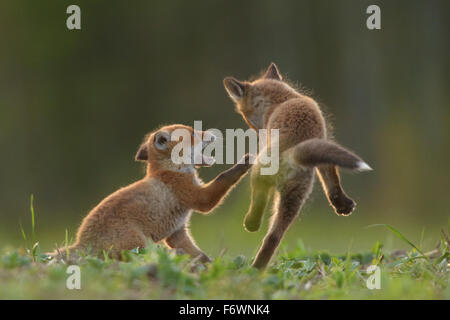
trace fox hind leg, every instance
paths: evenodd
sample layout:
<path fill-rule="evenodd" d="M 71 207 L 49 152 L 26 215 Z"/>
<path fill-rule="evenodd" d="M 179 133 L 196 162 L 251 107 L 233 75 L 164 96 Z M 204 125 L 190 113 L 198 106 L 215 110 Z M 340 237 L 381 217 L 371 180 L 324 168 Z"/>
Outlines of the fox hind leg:
<path fill-rule="evenodd" d="M 260 269 L 264 269 L 268 264 L 279 245 L 285 233 L 298 213 L 311 192 L 314 178 L 314 171 L 311 169 L 305 169 L 301 174 L 286 182 L 277 191 L 276 213 L 274 215 L 271 225 L 267 234 L 266 235 L 253 263 L 253 267 Z"/>
<path fill-rule="evenodd" d="M 166 245 L 170 248 L 177 249 L 181 249 L 185 252 L 191 256 L 195 258 L 199 256 L 200 262 L 210 262 L 211 260 L 197 245 L 190 234 L 186 226 L 183 226 L 168 237 L 165 240 Z"/>
<path fill-rule="evenodd" d="M 352 199 L 347 196 L 342 187 L 340 181 L 339 173 L 337 167 L 333 165 L 322 165 L 317 167 L 317 172 L 323 188 L 325 194 L 328 199 L 330 204 L 338 215 L 350 215 L 353 211 L 356 205 L 356 204 Z"/>
<path fill-rule="evenodd" d="M 251 201 L 249 210 L 246 215 L 244 221 L 244 226 L 247 231 L 252 232 L 257 231 L 260 227 L 263 215 L 272 191 L 273 187 L 269 177 L 265 176 L 261 176 L 259 173 L 259 166 L 254 166 L 251 173 Z"/>
<path fill-rule="evenodd" d="M 106 242 L 102 245 L 103 250 L 99 251 L 101 255 L 106 254 L 114 259 L 121 260 L 122 258 L 122 251 L 135 249 L 136 248 L 145 248 L 147 244 L 147 240 L 143 232 L 139 230 L 132 227 L 129 228 L 120 233 L 118 238 L 115 233 L 114 236 L 110 239 L 114 239 L 114 241 Z"/>

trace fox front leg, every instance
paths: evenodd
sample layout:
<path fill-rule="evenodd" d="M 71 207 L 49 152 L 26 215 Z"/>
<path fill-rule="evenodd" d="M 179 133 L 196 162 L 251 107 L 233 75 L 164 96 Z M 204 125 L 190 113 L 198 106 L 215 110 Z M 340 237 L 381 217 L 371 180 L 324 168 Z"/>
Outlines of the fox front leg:
<path fill-rule="evenodd" d="M 247 172 L 251 166 L 250 154 L 246 154 L 240 161 L 231 168 L 221 173 L 213 180 L 207 184 L 198 188 L 198 190 L 194 190 L 192 199 L 190 204 L 192 209 L 203 213 L 207 213 L 213 210 L 226 196 L 231 189 Z"/>

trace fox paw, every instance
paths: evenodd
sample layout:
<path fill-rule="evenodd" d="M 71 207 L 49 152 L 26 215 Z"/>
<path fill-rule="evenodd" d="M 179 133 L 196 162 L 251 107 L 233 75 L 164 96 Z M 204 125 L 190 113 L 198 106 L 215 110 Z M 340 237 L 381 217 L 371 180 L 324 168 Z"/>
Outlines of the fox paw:
<path fill-rule="evenodd" d="M 246 217 L 244 221 L 244 226 L 245 230 L 249 232 L 253 232 L 258 231 L 260 227 L 261 221 L 256 219 Z"/>
<path fill-rule="evenodd" d="M 335 210 L 336 214 L 341 215 L 347 216 L 351 214 L 354 210 L 356 206 L 356 204 L 353 200 L 346 196 L 342 194 L 340 195 L 334 195 L 330 196 L 330 201 Z"/>
<path fill-rule="evenodd" d="M 208 256 L 205 254 L 201 254 L 198 261 L 203 264 L 205 263 L 209 263 L 212 262 L 212 259 Z"/>

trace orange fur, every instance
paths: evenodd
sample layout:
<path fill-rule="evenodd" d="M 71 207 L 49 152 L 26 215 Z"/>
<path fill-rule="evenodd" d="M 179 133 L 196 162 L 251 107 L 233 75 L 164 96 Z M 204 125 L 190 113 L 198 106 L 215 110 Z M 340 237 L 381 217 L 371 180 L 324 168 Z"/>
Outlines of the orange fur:
<path fill-rule="evenodd" d="M 325 120 L 318 105 L 312 98 L 300 93 L 283 81 L 276 65 L 272 63 L 262 77 L 251 82 L 247 81 L 239 81 L 231 76 L 224 79 L 224 85 L 229 95 L 236 105 L 238 111 L 249 126 L 255 129 L 279 129 L 280 170 L 275 176 L 263 176 L 259 174 L 260 164 L 254 166 L 251 173 L 252 198 L 250 208 L 244 220 L 244 226 L 249 231 L 255 231 L 259 229 L 263 213 L 271 192 L 275 189 L 275 212 L 269 230 L 257 255 L 253 264 L 256 268 L 265 268 L 291 223 L 297 215 L 312 189 L 316 167 L 325 193 L 330 203 L 338 214 L 347 215 L 354 211 L 355 204 L 353 200 L 347 197 L 341 186 L 337 166 L 361 171 L 371 169 L 359 157 L 334 142 L 328 140 Z"/>
<path fill-rule="evenodd" d="M 90 253 L 97 254 L 105 251 L 115 258 L 120 258 L 121 251 L 146 246 L 147 239 L 158 242 L 163 240 L 169 247 L 179 249 L 195 257 L 201 255 L 201 261 L 209 261 L 207 255 L 200 250 L 189 233 L 188 225 L 192 209 L 205 213 L 209 212 L 219 205 L 234 185 L 243 177 L 250 167 L 247 154 L 245 161 L 220 174 L 217 178 L 207 184 L 203 184 L 198 177 L 194 166 L 186 164 L 174 164 L 171 159 L 171 150 L 179 141 L 170 141 L 170 135 L 173 130 L 182 128 L 194 133 L 191 127 L 179 125 L 172 125 L 163 127 L 149 135 L 140 148 L 136 156 L 136 161 L 147 161 L 147 175 L 142 179 L 113 193 L 98 204 L 84 219 L 77 233 L 76 242 L 68 248 L 71 252 L 91 250 Z M 192 138 L 191 146 L 200 142 Z M 66 250 L 60 250 L 62 255 Z M 198 134 L 207 134 L 203 132 Z"/>

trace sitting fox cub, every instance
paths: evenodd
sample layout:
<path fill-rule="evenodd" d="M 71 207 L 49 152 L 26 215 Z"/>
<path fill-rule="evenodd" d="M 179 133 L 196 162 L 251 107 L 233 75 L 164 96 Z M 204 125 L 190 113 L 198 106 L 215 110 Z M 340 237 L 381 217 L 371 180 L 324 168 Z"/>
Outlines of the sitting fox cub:
<path fill-rule="evenodd" d="M 276 189 L 275 213 L 268 232 L 254 261 L 253 266 L 261 269 L 266 267 L 284 235 L 293 220 L 298 214 L 303 204 L 311 192 L 314 178 L 314 168 L 316 169 L 326 195 L 337 214 L 348 215 L 354 210 L 355 205 L 354 201 L 347 197 L 341 186 L 337 166 L 358 171 L 371 170 L 371 168 L 356 155 L 333 142 L 327 139 L 326 124 L 318 104 L 311 98 L 299 93 L 283 81 L 276 65 L 272 63 L 264 75 L 253 82 L 239 81 L 232 77 L 224 78 L 224 86 L 232 100 L 236 103 L 237 110 L 252 129 L 279 129 L 280 170 L 275 176 L 260 175 L 260 164 L 254 164 L 251 174 L 251 185 L 252 191 L 250 208 L 245 218 L 244 224 L 247 231 L 255 231 L 259 229 L 263 212 L 265 208 L 271 190 Z"/>
<path fill-rule="evenodd" d="M 250 167 L 248 154 L 236 165 L 220 174 L 211 182 L 203 184 L 198 177 L 194 165 L 184 164 L 175 164 L 171 159 L 172 149 L 179 141 L 171 141 L 171 133 L 177 129 L 185 129 L 190 133 L 191 139 L 190 147 L 194 148 L 201 142 L 200 150 L 214 140 L 215 136 L 208 132 L 194 131 L 193 128 L 181 125 L 170 125 L 162 128 L 148 135 L 146 139 L 136 154 L 136 161 L 147 161 L 147 174 L 143 179 L 136 182 L 115 192 L 106 198 L 85 217 L 77 233 L 76 242 L 68 248 L 71 252 L 91 250 L 94 255 L 105 251 L 115 258 L 120 258 L 121 251 L 146 246 L 147 239 L 157 242 L 164 240 L 168 247 L 180 249 L 193 257 L 201 256 L 200 261 L 205 262 L 209 261 L 208 256 L 199 249 L 190 235 L 188 227 L 191 211 L 195 210 L 204 213 L 212 211 L 225 197 L 230 190 L 246 173 Z M 215 159 L 202 156 L 201 163 L 195 166 L 211 166 Z M 66 248 L 53 255 L 64 255 Z"/>

